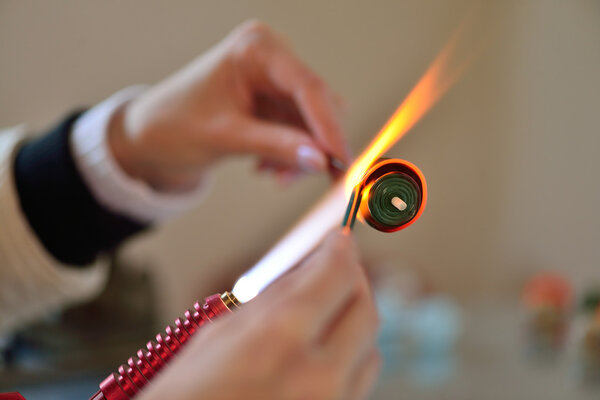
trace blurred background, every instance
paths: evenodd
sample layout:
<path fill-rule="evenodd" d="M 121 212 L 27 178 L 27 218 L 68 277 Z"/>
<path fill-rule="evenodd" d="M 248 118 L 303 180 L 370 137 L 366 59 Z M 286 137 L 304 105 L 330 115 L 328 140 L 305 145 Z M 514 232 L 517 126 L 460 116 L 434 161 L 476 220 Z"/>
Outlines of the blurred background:
<path fill-rule="evenodd" d="M 361 225 L 355 230 L 366 262 L 380 282 L 378 296 L 383 316 L 382 344 L 387 362 L 373 399 L 533 399 L 598 398 L 600 381 L 588 362 L 600 352 L 600 337 L 589 339 L 591 320 L 578 304 L 592 297 L 600 284 L 600 169 L 597 164 L 600 154 L 600 2 L 592 0 L 562 2 L 538 1 L 407 0 L 403 1 L 160 1 L 32 1 L 0 0 L 0 127 L 26 123 L 34 130 L 42 130 L 76 107 L 93 105 L 126 85 L 157 82 L 196 57 L 246 18 L 259 18 L 285 35 L 303 58 L 347 100 L 346 131 L 353 149 L 358 153 L 376 133 L 458 28 L 470 21 L 461 39 L 461 57 L 475 59 L 456 84 L 388 155 L 413 161 L 427 176 L 430 197 L 424 216 L 411 228 L 396 234 L 384 234 Z M 252 160 L 235 160 L 221 164 L 210 196 L 193 211 L 130 242 L 114 259 L 115 279 L 111 290 L 128 299 L 138 323 L 133 323 L 135 335 L 127 336 L 106 330 L 117 338 L 105 345 L 116 350 L 88 372 L 77 364 L 78 352 L 69 352 L 70 359 L 59 361 L 44 348 L 61 349 L 67 318 L 77 319 L 76 310 L 43 322 L 54 330 L 57 340 L 43 340 L 38 333 L 24 332 L 7 360 L 23 357 L 22 368 L 5 361 L 1 388 L 18 388 L 31 399 L 87 398 L 99 380 L 157 328 L 172 320 L 197 299 L 230 287 L 237 274 L 251 266 L 329 187 L 326 177 L 310 177 L 284 190 L 268 177 L 254 174 Z M 539 278 L 530 287 L 558 287 L 571 302 L 522 302 L 524 288 L 535 274 Z M 109 301 L 94 307 L 111 315 Z M 91 341 L 81 341 L 82 353 Z"/>

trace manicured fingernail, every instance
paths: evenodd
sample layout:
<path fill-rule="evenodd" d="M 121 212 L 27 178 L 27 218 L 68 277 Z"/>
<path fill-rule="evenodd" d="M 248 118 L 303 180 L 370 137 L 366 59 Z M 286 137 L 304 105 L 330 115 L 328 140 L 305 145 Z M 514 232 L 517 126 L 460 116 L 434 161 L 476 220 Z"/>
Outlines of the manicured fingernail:
<path fill-rule="evenodd" d="M 310 146 L 306 145 L 302 145 L 298 147 L 297 152 L 298 163 L 301 168 L 306 172 L 317 172 L 322 171 L 325 169 L 327 162 L 325 156 L 319 151 Z"/>

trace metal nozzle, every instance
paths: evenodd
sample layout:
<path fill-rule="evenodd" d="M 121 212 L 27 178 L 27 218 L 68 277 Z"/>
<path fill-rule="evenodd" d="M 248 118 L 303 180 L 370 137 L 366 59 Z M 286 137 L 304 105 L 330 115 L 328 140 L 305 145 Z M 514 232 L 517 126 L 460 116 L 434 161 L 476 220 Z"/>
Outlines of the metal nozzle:
<path fill-rule="evenodd" d="M 230 292 L 226 291 L 226 292 L 222 293 L 220 297 L 223 302 L 227 308 L 233 311 L 234 308 L 238 308 L 241 306 L 241 302 Z"/>

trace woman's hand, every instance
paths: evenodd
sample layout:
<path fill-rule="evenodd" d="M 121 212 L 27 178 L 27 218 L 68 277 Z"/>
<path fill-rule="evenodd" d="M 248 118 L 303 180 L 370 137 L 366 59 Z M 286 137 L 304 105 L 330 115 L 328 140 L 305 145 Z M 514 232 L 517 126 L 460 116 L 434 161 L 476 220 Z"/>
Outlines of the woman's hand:
<path fill-rule="evenodd" d="M 283 40 L 261 22 L 250 21 L 241 25 L 214 47 L 182 69 L 158 84 L 120 110 L 112 119 L 109 130 L 109 144 L 119 164 L 129 175 L 144 180 L 157 189 L 165 191 L 185 191 L 196 186 L 206 168 L 222 157 L 234 154 L 252 154 L 259 158 L 259 167 L 277 171 L 280 175 L 288 177 L 300 172 L 319 172 L 327 169 L 329 157 L 346 164 L 350 159 L 337 117 L 338 99 L 316 74 L 300 61 Z"/>
<path fill-rule="evenodd" d="M 337 231 L 330 234 L 321 247 L 296 269 L 282 278 L 253 300 L 237 311 L 218 320 L 212 325 L 203 327 L 170 364 L 142 392 L 140 400 L 168 399 L 179 400 L 206 399 L 274 399 L 278 400 L 297 399 L 363 399 L 376 379 L 380 362 L 375 343 L 378 323 L 378 318 L 366 276 L 358 261 L 356 249 L 350 236 Z"/>

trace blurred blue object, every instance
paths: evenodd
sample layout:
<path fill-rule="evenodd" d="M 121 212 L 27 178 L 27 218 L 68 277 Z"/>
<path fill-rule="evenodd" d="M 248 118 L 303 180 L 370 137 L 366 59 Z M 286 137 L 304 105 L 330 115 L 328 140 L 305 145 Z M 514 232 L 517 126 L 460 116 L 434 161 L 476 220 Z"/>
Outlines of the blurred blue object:
<path fill-rule="evenodd" d="M 407 301 L 402 292 L 389 288 L 382 288 L 376 292 L 376 299 L 381 321 L 381 330 L 379 341 L 384 360 L 383 376 L 397 375 L 399 373 L 406 373 L 408 377 L 423 385 L 435 385 L 446 381 L 452 374 L 455 362 L 455 348 L 462 329 L 462 320 L 459 308 L 450 298 L 440 295 L 429 296 Z"/>

